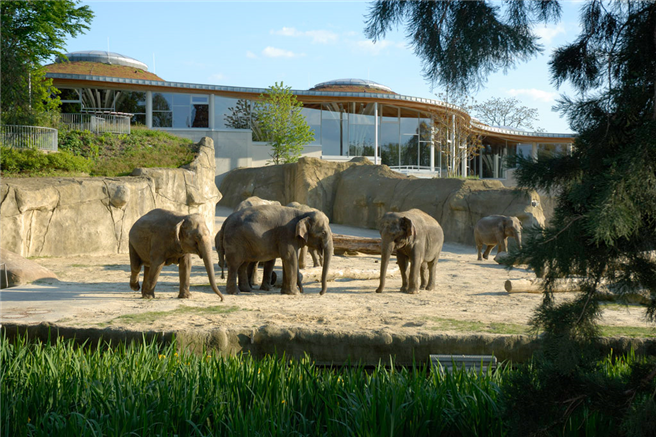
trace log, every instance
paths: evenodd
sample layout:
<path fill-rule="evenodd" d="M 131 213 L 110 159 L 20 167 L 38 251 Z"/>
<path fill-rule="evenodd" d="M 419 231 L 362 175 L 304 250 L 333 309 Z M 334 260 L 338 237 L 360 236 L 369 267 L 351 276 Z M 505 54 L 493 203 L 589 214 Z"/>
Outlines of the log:
<path fill-rule="evenodd" d="M 506 280 L 504 286 L 505 290 L 509 293 L 543 293 L 542 285 L 544 280 L 538 278 L 533 280 L 523 279 Z M 579 291 L 578 283 L 581 281 L 577 279 L 564 279 L 556 281 L 553 288 L 553 292 L 570 292 Z"/>
<path fill-rule="evenodd" d="M 348 252 L 357 252 L 366 254 L 381 255 L 381 238 L 374 238 L 358 237 L 340 234 L 333 234 L 333 239 L 334 253 L 339 255 Z"/>

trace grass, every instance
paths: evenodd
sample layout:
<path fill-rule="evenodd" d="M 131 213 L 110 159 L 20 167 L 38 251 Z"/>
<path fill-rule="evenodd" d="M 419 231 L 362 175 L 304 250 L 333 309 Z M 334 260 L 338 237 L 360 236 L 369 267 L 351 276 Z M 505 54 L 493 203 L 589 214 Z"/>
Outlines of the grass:
<path fill-rule="evenodd" d="M 76 347 L 72 341 L 57 340 L 51 344 L 31 343 L 24 338 L 11 342 L 2 337 L 0 341 L 1 421 L 2 436 L 57 436 L 128 435 L 151 436 L 173 435 L 196 436 L 363 436 L 406 435 L 410 436 L 485 435 L 503 436 L 508 433 L 499 417 L 499 386 L 506 368 L 485 373 L 458 371 L 451 373 L 429 372 L 427 365 L 398 369 L 381 364 L 371 371 L 357 365 L 337 369 L 318 367 L 308 358 L 267 357 L 258 361 L 249 356 L 221 357 L 209 351 L 196 354 L 178 350 L 174 344 L 164 347 L 155 343 L 107 345 Z"/>
<path fill-rule="evenodd" d="M 220 306 L 200 307 L 185 306 L 169 311 L 158 311 L 139 313 L 121 315 L 107 323 L 110 324 L 116 323 L 127 324 L 138 324 L 136 323 L 150 324 L 167 317 L 185 315 L 185 314 L 194 315 L 206 315 L 227 314 L 240 311 L 240 308 L 235 306 Z"/>
<path fill-rule="evenodd" d="M 506 323 L 489 323 L 452 319 L 433 317 L 427 317 L 426 319 L 434 324 L 428 328 L 435 331 L 447 331 L 470 332 L 484 333 L 503 334 L 516 335 L 529 333 L 530 327 L 526 325 Z"/>
<path fill-rule="evenodd" d="M 146 129 L 142 127 L 132 127 L 131 134 L 94 134 L 88 131 L 60 131 L 59 142 L 59 152 L 46 154 L 36 150 L 2 148 L 1 165 L 3 177 L 84 176 L 106 176 L 111 177 L 129 175 L 136 167 L 153 167 L 176 168 L 189 163 L 193 160 L 197 152 L 192 141 L 178 137 L 166 132 Z"/>

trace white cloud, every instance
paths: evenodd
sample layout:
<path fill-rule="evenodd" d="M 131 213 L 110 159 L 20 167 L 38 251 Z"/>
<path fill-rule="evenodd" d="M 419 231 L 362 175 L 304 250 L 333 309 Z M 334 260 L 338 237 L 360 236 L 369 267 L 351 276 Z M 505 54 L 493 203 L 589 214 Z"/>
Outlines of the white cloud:
<path fill-rule="evenodd" d="M 246 53 L 246 57 L 252 59 L 257 59 L 257 55 L 250 51 L 247 51 Z"/>
<path fill-rule="evenodd" d="M 369 40 L 362 40 L 354 43 L 355 50 L 367 53 L 374 56 L 378 55 L 384 50 L 391 47 L 401 48 L 405 47 L 403 43 L 397 43 L 387 40 L 382 40 L 375 43 Z"/>
<path fill-rule="evenodd" d="M 292 27 L 284 27 L 280 30 L 274 31 L 275 30 L 270 31 L 271 34 L 292 37 L 307 37 L 312 39 L 312 43 L 327 44 L 336 42 L 338 39 L 338 35 L 333 32 L 325 30 L 318 30 L 300 31 Z"/>
<path fill-rule="evenodd" d="M 292 58 L 305 56 L 305 53 L 298 54 L 291 51 L 286 50 L 269 46 L 262 51 L 262 53 L 265 57 L 278 58 Z"/>
<path fill-rule="evenodd" d="M 221 81 L 227 79 L 225 78 L 227 77 L 220 73 L 218 73 L 210 76 L 209 79 L 211 81 Z"/>
<path fill-rule="evenodd" d="M 527 96 L 532 99 L 538 101 L 549 103 L 550 102 L 554 102 L 559 93 L 554 92 L 550 92 L 533 88 L 529 89 L 511 89 L 506 92 L 513 97 L 520 96 Z"/>
<path fill-rule="evenodd" d="M 561 34 L 566 34 L 565 27 L 561 24 L 556 25 L 545 25 L 547 26 L 538 25 L 534 30 L 535 34 L 543 40 L 546 45 L 550 45 L 552 41 L 557 35 Z"/>

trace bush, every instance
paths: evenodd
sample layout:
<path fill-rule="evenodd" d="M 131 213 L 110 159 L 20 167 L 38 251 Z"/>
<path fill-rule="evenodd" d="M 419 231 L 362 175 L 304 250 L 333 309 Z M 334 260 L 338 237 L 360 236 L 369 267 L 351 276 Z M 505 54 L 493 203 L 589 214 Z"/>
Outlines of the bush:
<path fill-rule="evenodd" d="M 2 176 L 40 176 L 75 175 L 88 174 L 91 170 L 92 162 L 81 156 L 76 156 L 67 151 L 51 153 L 46 153 L 33 149 L 18 149 L 6 147 L 2 147 L 0 153 L 0 167 Z"/>

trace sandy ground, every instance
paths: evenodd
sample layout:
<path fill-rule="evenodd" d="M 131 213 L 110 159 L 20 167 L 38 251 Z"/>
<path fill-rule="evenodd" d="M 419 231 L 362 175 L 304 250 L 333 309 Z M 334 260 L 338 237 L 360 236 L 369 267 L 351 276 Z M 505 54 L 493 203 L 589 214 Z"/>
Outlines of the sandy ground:
<path fill-rule="evenodd" d="M 293 296 L 281 295 L 279 289 L 234 295 L 226 295 L 224 303 L 212 292 L 201 260 L 194 256 L 191 283 L 192 299 L 178 300 L 178 266 L 165 266 L 155 290 L 156 299 L 146 300 L 129 288 L 129 255 L 62 258 L 41 258 L 34 260 L 58 274 L 60 282 L 31 284 L 3 290 L 0 296 L 0 320 L 4 322 L 34 324 L 46 321 L 63 326 L 104 327 L 161 331 L 184 329 L 210 329 L 223 326 L 233 328 L 257 328 L 269 325 L 291 327 L 313 327 L 335 332 L 355 332 L 361 330 L 389 331 L 399 333 L 469 333 L 482 332 L 508 334 L 525 332 L 534 309 L 543 297 L 538 294 L 509 294 L 503 289 L 506 279 L 534 279 L 534 274 L 521 268 L 508 271 L 493 261 L 477 261 L 475 248 L 452 244 L 445 244 L 438 266 L 437 289 L 415 295 L 404 294 L 399 291 L 401 282 L 398 266 L 391 260 L 385 292 L 378 295 L 379 255 L 334 256 L 331 271 L 335 279 L 329 282 L 327 294 L 320 296 L 319 267 L 304 270 L 304 294 Z M 603 313 L 602 325 L 627 327 L 650 328 L 644 319 L 644 309 L 636 305 L 626 306 L 607 304 Z M 335 225 L 332 232 L 376 237 L 377 231 L 349 228 Z M 225 280 L 219 279 L 220 273 L 217 267 L 217 280 L 221 290 L 225 291 Z M 221 222 L 227 211 L 217 216 L 217 224 Z M 567 299 L 570 295 L 558 294 L 557 299 Z M 281 274 L 279 261 L 275 269 Z M 215 267 L 218 256 L 214 253 Z"/>

